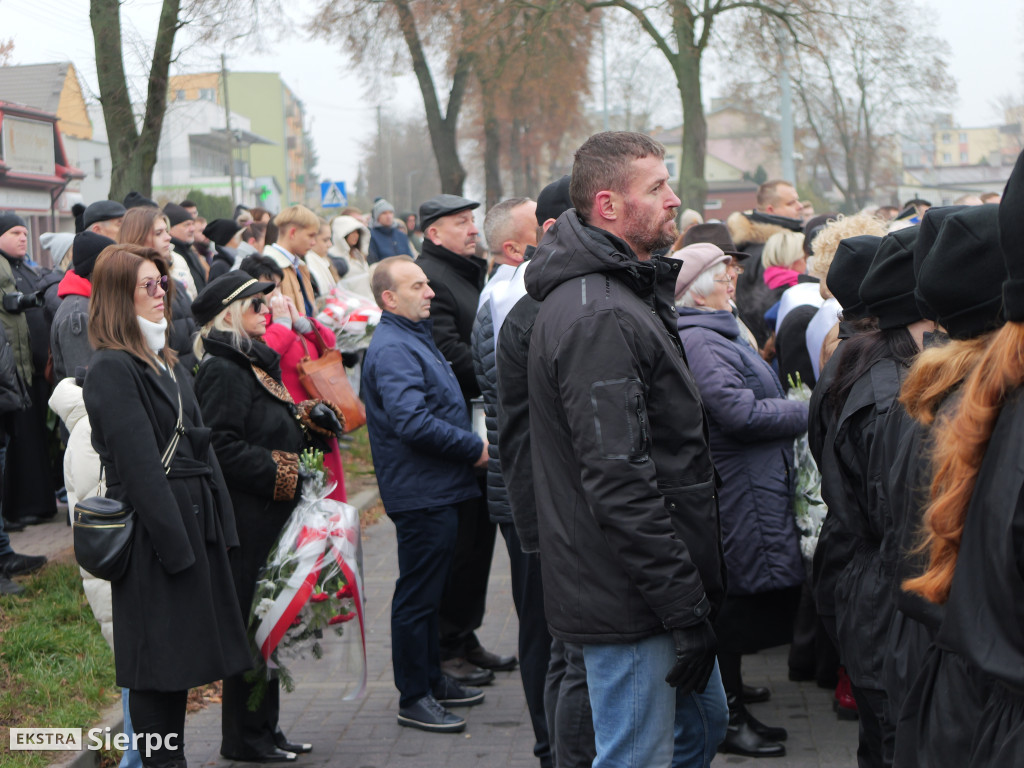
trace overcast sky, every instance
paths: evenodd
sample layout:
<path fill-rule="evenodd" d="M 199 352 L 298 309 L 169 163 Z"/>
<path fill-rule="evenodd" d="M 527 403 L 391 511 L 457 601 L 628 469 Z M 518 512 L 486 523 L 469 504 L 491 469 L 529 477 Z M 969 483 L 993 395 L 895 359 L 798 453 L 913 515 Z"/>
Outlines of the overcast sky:
<path fill-rule="evenodd" d="M 364 142 L 376 135 L 376 101 L 366 99 L 364 81 L 337 46 L 316 42 L 281 44 L 264 53 L 228 52 L 228 68 L 239 71 L 279 71 L 287 84 L 305 104 L 320 162 L 318 168 L 321 177 L 354 182 Z M 1000 118 L 992 102 L 1008 92 L 1024 96 L 1024 10 L 1005 0 L 930 0 L 926 5 L 933 31 L 951 45 L 950 71 L 960 86 L 955 116 L 962 127 L 996 123 Z M 13 64 L 71 60 L 81 74 L 87 92 L 97 93 L 92 39 L 86 0 L 0 0 L 0 38 L 14 37 Z M 122 21 L 128 39 L 150 40 L 154 34 L 161 0 L 123 0 Z M 382 99 L 385 110 L 395 114 L 422 111 L 422 102 L 411 76 L 393 78 L 394 87 Z M 208 71 L 219 67 L 220 48 L 189 48 L 171 73 Z M 126 51 L 126 68 L 138 70 L 139 51 Z M 309 0 L 295 0 L 300 7 Z"/>

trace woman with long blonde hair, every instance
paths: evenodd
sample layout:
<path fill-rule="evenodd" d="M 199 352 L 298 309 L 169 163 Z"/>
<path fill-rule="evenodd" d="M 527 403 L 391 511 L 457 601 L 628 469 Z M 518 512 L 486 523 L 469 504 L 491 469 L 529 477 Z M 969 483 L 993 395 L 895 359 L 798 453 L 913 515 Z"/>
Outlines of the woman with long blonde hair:
<path fill-rule="evenodd" d="M 1024 155 L 1020 156 L 998 210 L 999 236 L 1007 274 L 1002 293 L 1005 325 L 992 335 L 987 347 L 974 349 L 969 363 L 959 365 L 966 375 L 956 398 L 939 407 L 932 431 L 930 459 L 931 482 L 924 514 L 924 540 L 920 549 L 929 559 L 923 573 L 902 583 L 903 588 L 943 607 L 942 617 L 932 646 L 902 709 L 897 742 L 902 765 L 1018 766 L 1024 749 L 1024 597 L 1024 443 L 1020 438 L 1024 417 L 1024 264 L 1021 252 L 1024 235 L 1021 213 L 1024 208 Z"/>

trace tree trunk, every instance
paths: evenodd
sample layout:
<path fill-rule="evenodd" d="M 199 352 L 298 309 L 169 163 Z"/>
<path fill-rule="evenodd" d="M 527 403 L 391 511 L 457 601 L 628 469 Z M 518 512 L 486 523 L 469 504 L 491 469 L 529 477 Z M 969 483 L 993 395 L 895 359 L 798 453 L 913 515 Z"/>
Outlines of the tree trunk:
<path fill-rule="evenodd" d="M 148 197 L 152 191 L 152 179 L 166 107 L 170 65 L 174 38 L 179 26 L 180 0 L 163 0 L 149 77 L 145 110 L 141 124 L 141 132 L 137 130 L 123 65 L 119 0 L 90 0 L 90 18 L 93 31 L 98 83 L 112 161 L 110 198 L 120 200 L 130 191 L 135 190 Z"/>
<path fill-rule="evenodd" d="M 521 126 L 519 118 L 514 118 L 510 124 L 509 139 L 509 159 L 512 176 L 513 195 L 518 197 L 528 195 L 521 144 Z"/>
<path fill-rule="evenodd" d="M 503 193 L 500 168 L 501 143 L 500 126 L 496 113 L 496 105 L 494 101 L 494 88 L 487 83 L 481 82 L 481 97 L 483 114 L 484 134 L 485 205 L 488 210 L 502 199 Z"/>
<path fill-rule="evenodd" d="M 442 116 L 432 76 L 418 32 L 414 16 L 406 0 L 393 0 L 399 19 L 399 24 L 408 47 L 414 71 L 424 102 L 431 142 L 437 161 L 442 193 L 462 195 L 466 173 L 458 157 L 457 140 L 457 121 L 470 68 L 469 57 L 460 54 L 456 62 L 446 115 Z"/>
<path fill-rule="evenodd" d="M 707 192 L 707 184 L 704 177 L 707 136 L 707 125 L 702 102 L 700 75 L 701 60 L 700 51 L 687 40 L 679 39 L 680 51 L 674 63 L 677 84 L 681 97 L 683 120 L 682 148 L 679 172 L 679 185 L 678 194 L 683 208 L 690 208 L 703 215 Z"/>

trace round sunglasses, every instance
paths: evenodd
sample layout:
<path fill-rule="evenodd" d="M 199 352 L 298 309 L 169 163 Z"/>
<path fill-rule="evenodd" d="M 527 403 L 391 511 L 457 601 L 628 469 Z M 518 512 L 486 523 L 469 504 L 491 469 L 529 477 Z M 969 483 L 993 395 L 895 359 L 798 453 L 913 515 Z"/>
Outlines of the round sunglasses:
<path fill-rule="evenodd" d="M 156 298 L 158 288 L 162 290 L 166 293 L 168 286 L 169 279 L 167 275 L 163 275 L 159 278 L 148 278 L 138 287 L 145 287 L 147 294 L 151 297 Z"/>

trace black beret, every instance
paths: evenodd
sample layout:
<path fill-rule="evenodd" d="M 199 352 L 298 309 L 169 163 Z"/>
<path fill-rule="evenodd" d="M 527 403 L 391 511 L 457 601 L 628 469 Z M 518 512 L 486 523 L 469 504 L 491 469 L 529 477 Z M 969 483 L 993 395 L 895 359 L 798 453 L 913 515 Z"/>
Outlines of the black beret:
<path fill-rule="evenodd" d="M 96 223 L 124 217 L 127 209 L 120 203 L 110 200 L 100 200 L 89 205 L 85 210 L 83 214 L 83 227 L 86 229 Z"/>
<path fill-rule="evenodd" d="M 861 235 L 843 239 L 838 245 L 826 278 L 826 286 L 843 308 L 843 319 L 848 321 L 857 320 L 867 316 L 867 308 L 860 299 L 860 287 L 882 240 L 881 236 Z"/>
<path fill-rule="evenodd" d="M 174 203 L 167 203 L 163 210 L 168 218 L 170 226 L 173 227 L 185 221 L 192 220 L 193 216 L 184 208 Z"/>
<path fill-rule="evenodd" d="M 860 288 L 860 299 L 867 307 L 868 314 L 877 317 L 880 330 L 893 329 L 908 325 L 922 319 L 914 294 L 916 284 L 913 269 L 913 249 L 918 233 L 919 226 L 913 226 L 887 234 L 882 240 Z"/>
<path fill-rule="evenodd" d="M 999 246 L 998 213 L 997 205 L 967 206 L 945 217 L 933 246 L 924 259 L 919 271 L 916 290 L 919 305 L 923 302 L 933 309 L 937 320 L 953 339 L 970 339 L 1002 325 L 1002 286 L 1007 276 L 1005 263 Z"/>
<path fill-rule="evenodd" d="M 214 242 L 217 245 L 224 246 L 233 239 L 235 235 L 242 231 L 244 227 L 238 225 L 236 221 L 229 219 L 215 219 L 206 226 L 203 231 L 203 235 Z"/>
<path fill-rule="evenodd" d="M 2 235 L 11 229 L 18 226 L 27 227 L 26 223 L 22 218 L 12 211 L 4 211 L 0 213 L 0 235 Z"/>
<path fill-rule="evenodd" d="M 124 205 L 126 209 L 137 207 L 159 207 L 155 201 L 145 197 L 136 191 L 133 190 L 128 193 L 124 199 Z"/>
<path fill-rule="evenodd" d="M 97 259 L 101 252 L 107 247 L 116 243 L 110 238 L 91 231 L 85 230 L 76 235 L 72 244 L 72 263 L 75 274 L 83 278 L 90 278 Z"/>
<path fill-rule="evenodd" d="M 818 214 L 811 218 L 804 224 L 803 231 L 805 236 L 803 244 L 803 253 L 809 258 L 812 254 L 812 250 L 813 240 L 828 223 L 835 220 L 838 214 L 834 213 Z"/>
<path fill-rule="evenodd" d="M 441 194 L 422 203 L 419 209 L 420 229 L 425 232 L 426 228 L 439 218 L 479 207 L 480 203 L 459 196 L 448 194 Z"/>
<path fill-rule="evenodd" d="M 260 282 L 241 270 L 232 270 L 208 283 L 198 294 L 191 307 L 193 317 L 199 326 L 204 326 L 235 301 L 261 293 L 270 293 L 276 286 L 271 282 Z"/>
<path fill-rule="evenodd" d="M 739 251 L 733 241 L 726 225 L 719 222 L 711 222 L 695 225 L 687 230 L 683 235 L 682 248 L 697 243 L 710 243 L 717 246 L 727 255 L 740 260 L 748 258 L 751 254 Z"/>
<path fill-rule="evenodd" d="M 1004 311 L 1005 319 L 1011 322 L 1024 322 L 1024 152 L 1018 158 L 1006 186 L 998 208 L 999 239 L 1009 278 L 1003 286 Z"/>
<path fill-rule="evenodd" d="M 540 227 L 549 219 L 557 219 L 567 210 L 574 207 L 570 197 L 569 190 L 571 178 L 568 174 L 557 181 L 553 182 L 542 189 L 537 199 L 536 219 Z"/>
<path fill-rule="evenodd" d="M 948 215 L 964 209 L 968 206 L 941 206 L 930 208 L 923 216 L 921 222 L 917 240 L 914 247 L 913 267 L 915 276 L 919 275 L 922 263 L 933 246 L 943 222 Z M 923 300 L 919 292 L 917 298 L 920 310 L 925 318 L 935 320 L 935 313 Z"/>

